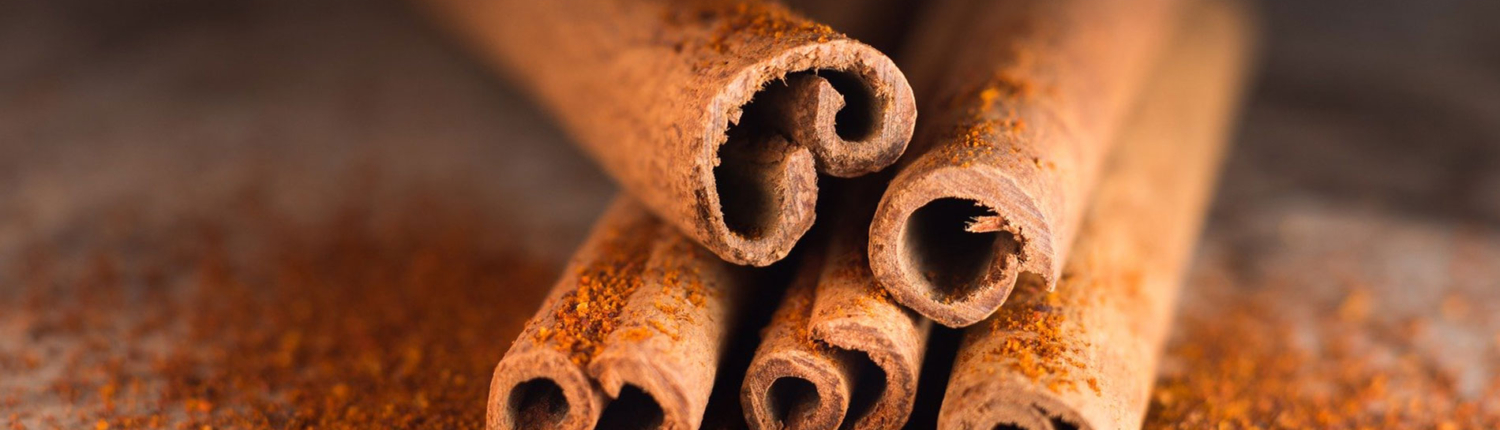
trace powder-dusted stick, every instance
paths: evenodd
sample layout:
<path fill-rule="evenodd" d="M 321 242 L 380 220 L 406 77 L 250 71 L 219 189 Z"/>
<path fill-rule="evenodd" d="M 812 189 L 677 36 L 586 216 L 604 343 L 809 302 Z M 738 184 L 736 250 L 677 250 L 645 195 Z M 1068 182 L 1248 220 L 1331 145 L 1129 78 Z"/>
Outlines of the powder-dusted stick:
<path fill-rule="evenodd" d="M 584 149 L 629 193 L 662 219 L 732 263 L 765 266 L 784 257 L 813 223 L 819 173 L 849 178 L 877 171 L 893 163 L 904 151 L 912 133 L 916 110 L 911 92 L 902 73 L 880 52 L 785 10 L 784 6 L 753 0 L 421 0 L 481 54 L 539 99 Z"/>
<path fill-rule="evenodd" d="M 1025 285 L 995 316 L 966 330 L 940 414 L 939 429 L 995 428 L 1004 424 L 1027 429 L 1120 429 L 1141 427 L 1161 349 L 1215 180 L 1247 65 L 1250 29 L 1242 3 L 1219 0 L 1197 1 L 1184 16 L 1184 24 L 1170 44 L 1132 119 L 1123 126 L 1118 148 L 1104 174 L 1062 281 L 1049 294 L 1042 285 Z"/>
<path fill-rule="evenodd" d="M 489 429 L 591 428 L 603 418 L 609 424 L 639 424 L 684 429 L 697 428 L 701 422 L 732 320 L 730 303 L 747 282 L 745 269 L 730 265 L 659 222 L 636 203 L 622 197 L 607 210 L 542 307 L 497 366 L 491 385 L 487 423 Z"/>
<path fill-rule="evenodd" d="M 931 5 L 930 19 L 916 25 L 907 52 L 912 82 L 924 95 L 924 122 L 912 145 L 913 157 L 904 162 L 884 195 L 871 227 L 869 253 L 875 276 L 899 302 L 946 326 L 968 326 L 992 314 L 1004 301 L 1019 279 L 1035 278 L 1049 285 L 1054 284 L 1120 117 L 1126 111 L 1175 13 L 1177 0 L 950 0 Z"/>
<path fill-rule="evenodd" d="M 740 396 L 751 428 L 852 429 L 896 428 L 904 424 L 911 411 L 930 322 L 895 303 L 873 280 L 865 254 L 867 237 L 865 231 L 873 205 L 852 205 L 840 222 L 840 230 L 830 240 L 825 254 L 811 257 L 770 324 L 749 370 Z"/>

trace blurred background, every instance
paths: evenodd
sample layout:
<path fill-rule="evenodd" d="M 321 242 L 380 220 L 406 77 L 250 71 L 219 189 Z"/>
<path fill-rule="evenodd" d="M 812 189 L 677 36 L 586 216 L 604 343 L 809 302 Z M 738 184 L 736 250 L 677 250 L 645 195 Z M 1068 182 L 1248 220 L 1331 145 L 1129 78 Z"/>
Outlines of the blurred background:
<path fill-rule="evenodd" d="M 0 424 L 11 428 L 320 427 L 480 428 L 491 371 L 614 189 L 525 96 L 451 45 L 410 5 L 395 1 L 253 1 L 0 1 Z M 1478 428 L 1500 421 L 1500 24 L 1500 1 L 1275 0 L 1262 2 L 1263 51 L 1164 363 L 1150 418 L 1153 428 L 1231 422 L 1385 423 Z"/>

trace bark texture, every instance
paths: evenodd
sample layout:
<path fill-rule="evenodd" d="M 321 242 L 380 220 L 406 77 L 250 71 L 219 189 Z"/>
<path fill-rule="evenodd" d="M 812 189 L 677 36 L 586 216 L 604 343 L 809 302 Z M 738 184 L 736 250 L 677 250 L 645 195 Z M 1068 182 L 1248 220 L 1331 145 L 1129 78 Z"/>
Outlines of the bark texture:
<path fill-rule="evenodd" d="M 783 258 L 814 222 L 818 173 L 850 178 L 879 170 L 895 162 L 911 139 L 916 111 L 911 91 L 901 71 L 882 53 L 773 3 L 748 0 L 498 0 L 425 0 L 438 17 L 492 63 L 536 97 L 605 171 L 656 215 L 728 261 L 762 267 Z"/>
<path fill-rule="evenodd" d="M 1177 0 L 952 0 L 936 2 L 912 33 L 903 66 L 923 100 L 924 122 L 912 146 L 913 155 L 903 162 L 881 202 L 871 226 L 869 252 L 875 276 L 899 302 L 944 325 L 958 328 L 979 322 L 999 308 L 1019 280 L 1055 284 L 1117 126 L 1128 109 L 1176 14 Z"/>
<path fill-rule="evenodd" d="M 1242 2 L 1211 0 L 1192 4 L 1131 118 L 1122 128 L 1118 148 L 1106 168 L 1065 273 L 1054 292 L 1039 283 L 1024 285 L 1002 310 L 983 323 L 968 328 L 958 354 L 939 418 L 939 428 L 963 429 L 1008 426 L 1030 429 L 1139 429 L 1145 415 L 1156 368 L 1179 294 L 1182 275 L 1190 260 L 1214 185 L 1248 64 L 1251 31 Z"/>
<path fill-rule="evenodd" d="M 826 245 L 826 253 L 811 258 L 770 324 L 748 372 L 741 396 L 748 423 L 754 428 L 834 429 L 839 428 L 866 429 L 895 428 L 904 424 L 912 410 L 930 321 L 895 303 L 875 282 L 864 251 L 867 243 L 866 229 L 875 200 L 856 189 L 841 213 L 840 226 Z"/>
<path fill-rule="evenodd" d="M 622 197 L 605 213 L 535 317 L 529 323 L 495 369 L 489 399 L 487 428 L 495 429 L 561 428 L 588 429 L 600 424 L 638 428 L 694 429 L 700 425 L 732 324 L 731 303 L 747 282 L 743 269 L 728 264 L 656 220 L 636 203 Z"/>

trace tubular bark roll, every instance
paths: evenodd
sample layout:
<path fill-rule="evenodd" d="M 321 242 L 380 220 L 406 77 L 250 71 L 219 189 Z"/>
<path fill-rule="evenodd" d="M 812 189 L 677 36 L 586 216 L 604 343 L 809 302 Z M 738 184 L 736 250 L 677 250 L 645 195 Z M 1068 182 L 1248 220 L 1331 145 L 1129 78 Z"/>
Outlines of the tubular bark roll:
<path fill-rule="evenodd" d="M 907 66 L 917 90 L 933 96 L 923 103 L 928 117 L 912 146 L 916 156 L 905 161 L 883 197 L 870 229 L 869 252 L 875 275 L 899 302 L 944 325 L 959 328 L 980 321 L 998 309 L 1019 279 L 1034 278 L 1048 285 L 1054 284 L 1119 119 L 1128 107 L 1173 17 L 1177 0 L 952 0 L 933 5 L 929 18 L 914 29 Z"/>
<path fill-rule="evenodd" d="M 1247 63 L 1250 30 L 1245 11 L 1238 2 L 1205 0 L 1190 8 L 1131 121 L 1123 127 L 1118 148 L 1093 200 L 1063 280 L 1052 293 L 1039 284 L 1023 286 L 1014 299 L 990 319 L 967 329 L 955 363 L 939 420 L 939 428 L 1112 429 L 1139 428 L 1145 414 L 1160 352 L 1214 183 Z"/>
<path fill-rule="evenodd" d="M 657 215 L 729 262 L 763 266 L 783 258 L 813 223 L 818 172 L 841 177 L 857 176 L 883 169 L 901 156 L 911 136 L 916 112 L 911 90 L 901 72 L 881 52 L 789 12 L 782 6 L 750 0 L 424 0 L 451 27 L 541 101 L 582 147 L 629 193 Z"/>
<path fill-rule="evenodd" d="M 497 366 L 490 387 L 487 427 L 491 429 L 591 428 L 598 424 L 687 429 L 699 427 L 728 334 L 733 296 L 743 289 L 743 269 L 731 266 L 655 220 L 637 204 L 622 197 L 609 208 L 573 260 L 547 300 Z"/>
<path fill-rule="evenodd" d="M 904 424 L 912 410 L 929 322 L 895 303 L 875 284 L 864 252 L 867 240 L 865 231 L 873 205 L 863 205 L 840 220 L 841 231 L 832 238 L 824 255 L 811 255 L 763 335 L 763 340 L 749 368 L 741 395 L 747 420 L 752 428 L 851 429 L 897 428 Z"/>

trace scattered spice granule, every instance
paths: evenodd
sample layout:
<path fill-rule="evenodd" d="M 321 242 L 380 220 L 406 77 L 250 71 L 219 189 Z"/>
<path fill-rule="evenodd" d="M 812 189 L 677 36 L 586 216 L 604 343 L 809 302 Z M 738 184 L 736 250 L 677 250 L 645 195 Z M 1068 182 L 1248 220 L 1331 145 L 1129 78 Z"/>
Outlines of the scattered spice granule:
<path fill-rule="evenodd" d="M 974 335 L 999 336 L 1005 338 L 998 346 L 984 352 L 987 361 L 1002 363 L 1009 369 L 1047 387 L 1052 392 L 1078 388 L 1082 383 L 1098 394 L 1098 382 L 1092 377 L 1080 380 L 1079 370 L 1087 366 L 1082 357 L 1088 345 L 1074 324 L 1069 324 L 1063 310 L 1062 295 L 1057 292 L 1048 292 L 1042 285 L 1018 285 L 1006 306 L 983 327 L 974 330 Z"/>
<path fill-rule="evenodd" d="M 730 48 L 732 38 L 761 38 L 826 41 L 839 34 L 828 26 L 809 20 L 794 13 L 785 7 L 775 3 L 753 0 L 710 0 L 702 2 L 698 11 L 698 17 L 710 16 L 719 22 L 708 42 L 707 47 L 719 53 L 726 53 Z"/>
<path fill-rule="evenodd" d="M 649 239 L 655 236 L 650 229 L 641 230 L 630 226 L 606 232 L 607 236 L 597 250 L 596 259 L 578 269 L 576 289 L 564 295 L 553 312 L 555 325 L 545 331 L 539 330 L 534 339 L 537 343 L 548 342 L 559 351 L 568 353 L 571 361 L 581 366 L 587 365 L 602 350 L 604 341 L 618 326 L 618 316 L 629 298 L 642 284 L 641 274 L 649 256 Z"/>
<path fill-rule="evenodd" d="M 740 46 L 763 46 L 767 43 L 790 44 L 813 42 L 822 43 L 845 37 L 826 25 L 806 19 L 778 3 L 759 0 L 680 0 L 664 11 L 663 21 L 670 27 L 703 27 L 704 31 L 689 31 L 690 38 L 671 43 L 675 52 L 683 52 L 691 48 L 703 54 L 684 54 L 688 56 L 707 54 L 694 65 L 701 69 L 711 65 L 727 63 Z"/>
<path fill-rule="evenodd" d="M 1389 327 L 1370 318 L 1373 299 L 1369 291 L 1356 287 L 1326 313 L 1303 318 L 1279 310 L 1291 288 L 1274 286 L 1232 299 L 1226 307 L 1210 313 L 1188 312 L 1178 324 L 1183 341 L 1175 342 L 1166 353 L 1166 369 L 1152 395 L 1146 428 L 1412 428 L 1500 428 L 1500 377 L 1493 377 L 1477 398 L 1461 394 L 1460 385 L 1428 357 L 1416 352 L 1417 337 L 1399 327 Z M 1406 352 L 1390 354 L 1382 349 Z"/>
<path fill-rule="evenodd" d="M 21 371 L 42 383 L 21 385 L 5 408 L 10 428 L 200 429 L 371 428 L 482 429 L 490 373 L 556 274 L 553 263 L 537 263 L 502 241 L 511 236 L 502 218 L 471 206 L 463 191 L 407 192 L 376 200 L 362 187 L 323 215 L 307 218 L 273 213 L 255 188 L 246 190 L 230 204 L 150 222 L 130 214 L 90 216 L 70 231 L 66 248 L 54 237 L 31 237 L 25 256 L 0 270 L 0 282 L 20 287 L 0 290 L 0 333 L 23 333 L 37 369 Z M 13 356 L 11 347 L 0 337 L 0 356 Z M 0 377 L 0 389 L 16 380 Z"/>
<path fill-rule="evenodd" d="M 643 328 L 636 327 L 638 328 L 632 328 L 622 332 L 623 340 L 631 342 L 639 342 L 651 337 L 651 332 Z"/>

